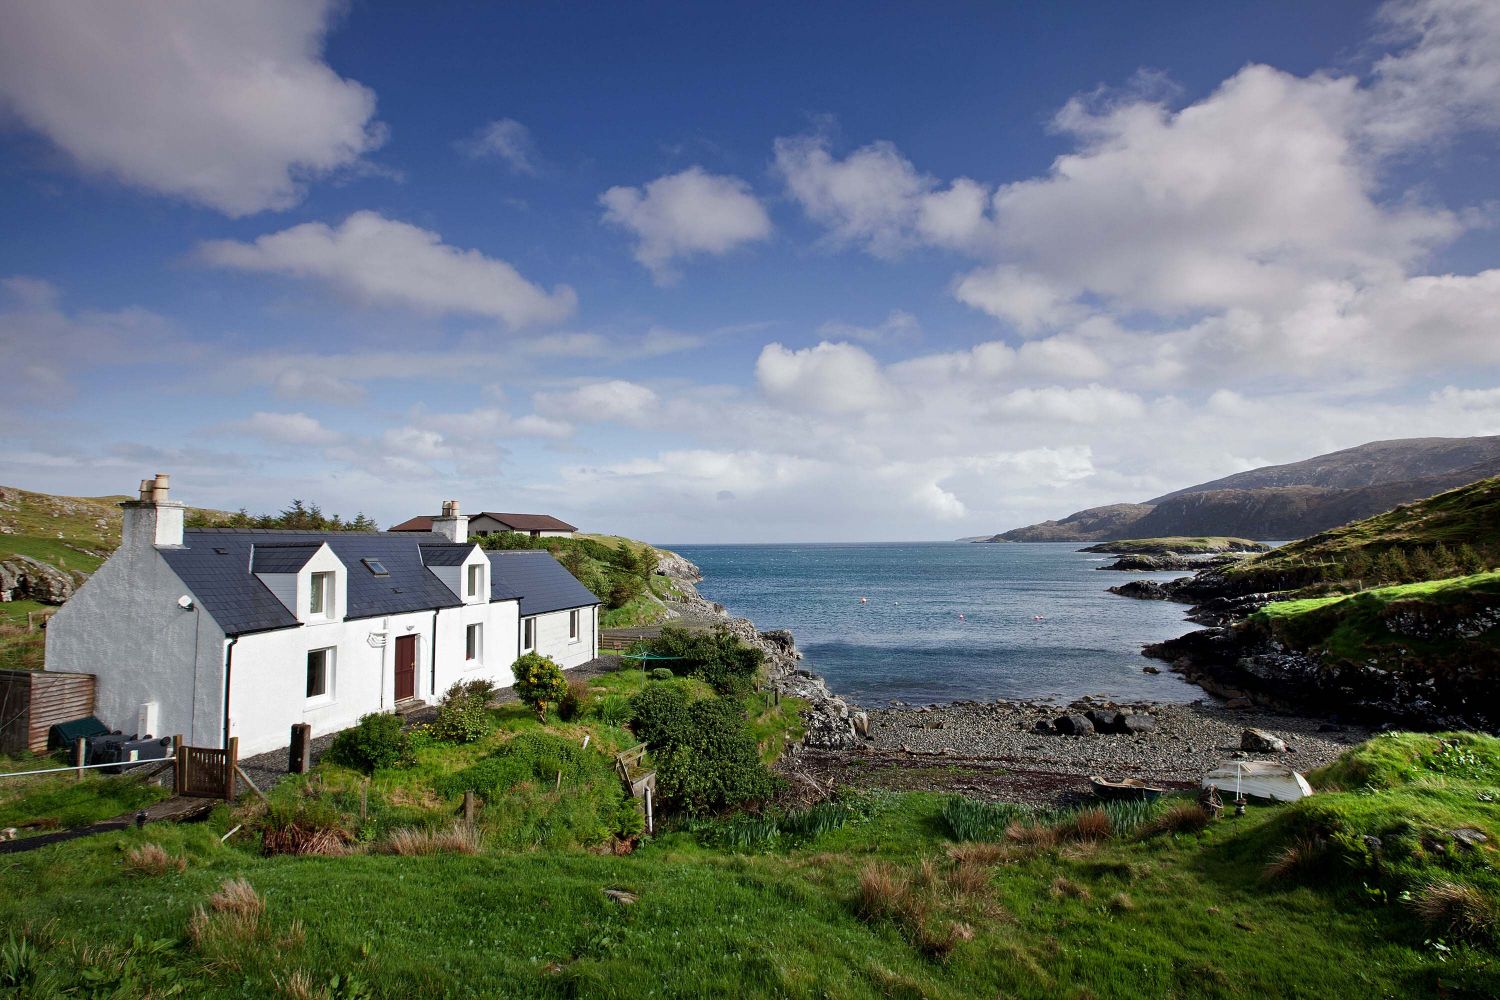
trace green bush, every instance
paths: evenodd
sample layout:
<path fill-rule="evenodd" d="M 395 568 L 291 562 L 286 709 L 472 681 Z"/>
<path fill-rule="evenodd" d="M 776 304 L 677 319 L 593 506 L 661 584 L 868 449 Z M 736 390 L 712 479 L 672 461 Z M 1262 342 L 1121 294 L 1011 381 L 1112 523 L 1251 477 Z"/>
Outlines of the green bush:
<path fill-rule="evenodd" d="M 561 700 L 567 690 L 567 683 L 560 666 L 548 657 L 533 652 L 524 654 L 516 660 L 512 667 L 515 677 L 514 689 L 521 701 L 534 709 L 541 720 L 545 722 L 548 708 Z"/>
<path fill-rule="evenodd" d="M 631 720 L 632 712 L 630 699 L 621 694 L 612 692 L 594 701 L 587 709 L 588 714 L 606 725 L 622 726 Z"/>
<path fill-rule="evenodd" d="M 710 698 L 688 705 L 686 731 L 652 754 L 657 770 L 657 783 L 665 808 L 690 816 L 708 815 L 770 797 L 780 782 L 763 764 L 754 740 L 749 733 L 743 708 L 738 701 L 724 698 Z"/>
<path fill-rule="evenodd" d="M 558 715 L 564 721 L 573 722 L 583 716 L 587 709 L 589 700 L 588 691 L 588 683 L 580 679 L 576 679 L 569 682 L 565 691 L 558 704 Z"/>
<path fill-rule="evenodd" d="M 663 627 L 661 636 L 649 643 L 649 651 L 655 655 L 681 658 L 673 670 L 705 680 L 721 695 L 741 695 L 749 691 L 764 658 L 762 651 L 742 644 L 738 638 L 722 627 L 710 632 L 690 631 L 677 627 Z"/>
<path fill-rule="evenodd" d="M 488 706 L 489 698 L 495 687 L 487 681 L 456 682 L 445 694 L 437 715 L 430 728 L 431 737 L 444 742 L 457 743 L 471 743 L 483 738 L 492 730 L 493 722 Z"/>
<path fill-rule="evenodd" d="M 671 669 L 664 667 L 659 667 L 650 670 L 650 679 L 659 681 L 668 680 L 675 676 Z"/>
<path fill-rule="evenodd" d="M 661 686 L 650 686 L 637 693 L 629 702 L 631 727 L 636 736 L 653 751 L 666 749 L 681 742 L 689 737 L 690 721 L 687 698 L 680 690 Z"/>
<path fill-rule="evenodd" d="M 410 762 L 410 749 L 399 718 L 391 713 L 372 713 L 362 717 L 356 726 L 338 733 L 323 756 L 325 760 L 369 774 L 380 768 L 403 766 Z"/>

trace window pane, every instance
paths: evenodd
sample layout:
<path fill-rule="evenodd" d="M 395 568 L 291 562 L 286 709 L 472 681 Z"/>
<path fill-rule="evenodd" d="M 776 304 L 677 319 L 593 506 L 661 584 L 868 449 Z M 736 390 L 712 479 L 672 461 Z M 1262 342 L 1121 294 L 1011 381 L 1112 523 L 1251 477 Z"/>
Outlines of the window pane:
<path fill-rule="evenodd" d="M 466 642 L 466 657 L 470 660 L 480 659 L 482 650 L 482 625 L 474 624 L 467 627 Z"/>
<path fill-rule="evenodd" d="M 571 612 L 569 621 L 570 631 L 569 635 L 571 639 L 577 639 L 579 635 L 579 612 L 575 610 Z"/>
<path fill-rule="evenodd" d="M 307 667 L 306 696 L 310 698 L 324 695 L 327 690 L 327 650 L 315 650 L 308 653 Z"/>
<path fill-rule="evenodd" d="M 310 613 L 315 614 L 325 613 L 325 590 L 326 574 L 316 573 L 311 575 L 311 592 Z"/>

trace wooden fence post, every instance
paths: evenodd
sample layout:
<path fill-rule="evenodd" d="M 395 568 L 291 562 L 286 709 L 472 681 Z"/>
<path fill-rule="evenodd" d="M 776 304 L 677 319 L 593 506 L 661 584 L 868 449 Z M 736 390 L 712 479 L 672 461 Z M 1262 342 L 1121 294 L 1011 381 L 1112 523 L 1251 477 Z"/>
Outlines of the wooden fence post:
<path fill-rule="evenodd" d="M 176 738 L 175 752 L 176 760 L 174 771 L 174 794 L 179 795 L 185 794 L 188 784 L 188 749 L 180 733 Z"/>
<path fill-rule="evenodd" d="M 238 756 L 238 737 L 230 737 L 226 751 L 224 785 L 224 797 L 226 801 L 234 801 L 236 791 L 235 787 Z"/>
<path fill-rule="evenodd" d="M 307 723 L 292 724 L 290 743 L 288 769 L 288 773 L 305 774 L 310 770 L 311 738 L 311 725 Z"/>
<path fill-rule="evenodd" d="M 74 764 L 77 769 L 75 775 L 77 779 L 82 779 L 84 774 L 83 767 L 86 762 L 86 739 L 82 737 L 76 738 L 74 749 Z"/>
<path fill-rule="evenodd" d="M 472 826 L 475 821 L 476 809 L 475 794 L 473 790 L 465 790 L 463 798 L 463 811 L 466 824 Z"/>

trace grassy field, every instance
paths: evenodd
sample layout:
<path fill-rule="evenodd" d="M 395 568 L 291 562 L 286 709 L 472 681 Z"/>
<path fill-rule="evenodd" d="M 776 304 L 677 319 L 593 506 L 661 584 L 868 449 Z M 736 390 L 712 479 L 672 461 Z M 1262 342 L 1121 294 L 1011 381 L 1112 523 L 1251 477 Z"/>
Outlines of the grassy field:
<path fill-rule="evenodd" d="M 1390 626 L 1392 616 L 1403 612 L 1418 614 L 1431 622 L 1455 621 L 1500 607 L 1500 572 L 1492 571 L 1462 577 L 1369 589 L 1352 595 L 1300 599 L 1270 604 L 1250 618 L 1251 624 L 1267 627 L 1279 638 L 1298 649 L 1316 648 L 1340 659 L 1355 661 L 1379 656 L 1385 647 L 1397 648 L 1402 655 L 1420 664 L 1425 656 L 1452 655 L 1456 643 L 1473 647 L 1475 654 L 1484 649 L 1500 650 L 1500 630 L 1491 628 L 1463 638 L 1438 633 L 1429 638 L 1394 632 Z"/>
<path fill-rule="evenodd" d="M 121 995 L 396 997 L 1041 997 L 1491 997 L 1500 974 L 1492 923 L 1454 932 L 1453 912 L 1493 916 L 1499 892 L 1494 867 L 1500 807 L 1485 799 L 1500 779 L 1499 743 L 1481 738 L 1401 735 L 1376 739 L 1315 778 L 1349 789 L 1210 823 L 1165 806 L 1132 827 L 1097 830 L 1076 816 L 1051 828 L 1015 820 L 986 839 L 958 839 L 953 801 L 922 793 L 855 797 L 837 827 L 735 851 L 719 846 L 711 828 L 664 833 L 624 857 L 582 848 L 493 849 L 406 857 L 361 850 L 339 857 L 261 856 L 253 838 L 218 839 L 241 818 L 222 808 L 205 824 L 126 831 L 13 856 L 0 871 L 0 984 L 20 996 Z M 1460 825 L 1487 832 L 1490 844 L 1459 849 L 1444 831 Z M 1437 883 L 1472 893 L 1472 912 L 1431 891 Z M 1362 849 L 1368 835 L 1382 838 L 1379 858 Z"/>
<path fill-rule="evenodd" d="M 1083 551 L 1129 554 L 1208 554 L 1230 552 L 1262 552 L 1270 548 L 1264 543 L 1248 539 L 1225 536 L 1170 536 L 1159 538 L 1132 539 L 1104 542 L 1086 547 Z"/>

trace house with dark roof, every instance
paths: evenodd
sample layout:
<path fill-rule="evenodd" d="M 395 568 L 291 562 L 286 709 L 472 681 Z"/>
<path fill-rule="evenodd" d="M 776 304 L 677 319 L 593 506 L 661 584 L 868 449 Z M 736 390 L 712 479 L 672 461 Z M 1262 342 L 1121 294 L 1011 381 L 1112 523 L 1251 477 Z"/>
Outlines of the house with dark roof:
<path fill-rule="evenodd" d="M 449 500 L 426 532 L 341 532 L 184 528 L 184 506 L 168 497 L 168 476 L 142 481 L 140 499 L 125 502 L 122 545 L 48 622 L 46 641 L 47 668 L 95 675 L 95 714 L 111 728 L 152 736 L 183 734 L 193 746 L 221 746 L 237 736 L 242 755 L 285 747 L 293 724 L 310 723 L 315 737 L 349 727 L 365 714 L 435 701 L 455 682 L 484 678 L 504 687 L 513 682 L 512 663 L 523 652 L 538 651 L 570 669 L 597 656 L 598 599 L 546 551 L 487 552 L 471 541 L 457 502 Z"/>
<path fill-rule="evenodd" d="M 498 532 L 514 532 L 536 537 L 570 537 L 578 530 L 575 526 L 550 515 L 509 513 L 484 511 L 472 516 L 469 521 L 470 535 L 481 537 Z M 394 532 L 427 532 L 432 530 L 433 517 L 427 516 L 416 516 L 394 526 L 390 530 Z"/>

